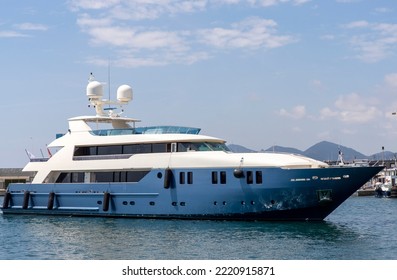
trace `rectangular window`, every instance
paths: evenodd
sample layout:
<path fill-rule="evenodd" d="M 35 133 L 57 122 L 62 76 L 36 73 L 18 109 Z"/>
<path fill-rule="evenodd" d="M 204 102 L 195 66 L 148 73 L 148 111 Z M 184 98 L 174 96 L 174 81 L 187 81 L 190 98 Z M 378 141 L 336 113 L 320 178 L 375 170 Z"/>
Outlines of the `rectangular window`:
<path fill-rule="evenodd" d="M 74 156 L 84 156 L 88 155 L 89 151 L 89 147 L 75 147 L 74 154 Z"/>
<path fill-rule="evenodd" d="M 98 154 L 98 150 L 96 146 L 92 147 L 89 147 L 89 151 L 88 155 L 97 155 Z"/>
<path fill-rule="evenodd" d="M 56 183 L 70 183 L 71 179 L 70 176 L 71 178 L 71 174 L 69 173 L 61 173 L 58 177 L 56 181 Z"/>
<path fill-rule="evenodd" d="M 125 171 L 121 171 L 120 174 L 120 182 L 127 182 L 127 172 Z"/>
<path fill-rule="evenodd" d="M 185 172 L 180 172 L 179 175 L 180 175 L 179 178 L 180 184 L 185 184 Z"/>
<path fill-rule="evenodd" d="M 112 145 L 108 146 L 98 146 L 98 149 L 97 154 L 100 155 L 109 155 L 118 154 L 122 154 L 122 146 L 120 145 Z"/>
<path fill-rule="evenodd" d="M 155 153 L 163 153 L 167 151 L 167 144 L 165 143 L 156 143 L 152 144 L 152 152 Z"/>
<path fill-rule="evenodd" d="M 82 172 L 75 172 L 71 173 L 71 182 L 74 183 L 83 183 L 84 181 L 84 173 Z"/>
<path fill-rule="evenodd" d="M 122 173 L 124 172 L 120 172 L 116 171 L 115 173 L 114 171 L 113 178 L 113 182 L 123 182 L 122 179 L 121 173 Z"/>
<path fill-rule="evenodd" d="M 84 173 L 82 172 L 73 172 L 71 173 L 61 173 L 58 177 L 56 181 L 56 183 L 83 183 L 84 181 Z"/>
<path fill-rule="evenodd" d="M 226 171 L 221 171 L 220 174 L 220 183 L 222 184 L 226 184 Z"/>
<path fill-rule="evenodd" d="M 127 182 L 139 182 L 145 175 L 149 173 L 149 171 L 128 171 L 126 175 L 127 176 L 126 179 Z"/>
<path fill-rule="evenodd" d="M 190 144 L 188 143 L 180 143 L 176 144 L 179 146 L 177 148 L 178 152 L 185 152 L 187 151 Z"/>
<path fill-rule="evenodd" d="M 74 156 L 89 156 L 96 155 L 97 153 L 97 147 L 95 146 L 91 147 L 75 147 Z"/>
<path fill-rule="evenodd" d="M 213 170 L 211 175 L 212 179 L 212 184 L 218 184 L 218 172 L 214 171 Z"/>
<path fill-rule="evenodd" d="M 147 153 L 151 153 L 151 144 L 133 144 L 129 145 L 124 145 L 123 148 L 123 154 L 136 154 Z"/>
<path fill-rule="evenodd" d="M 96 182 L 113 182 L 114 178 L 113 177 L 113 172 L 97 172 L 95 175 Z"/>
<path fill-rule="evenodd" d="M 189 184 L 193 184 L 193 172 L 187 172 L 187 183 Z"/>
<path fill-rule="evenodd" d="M 246 178 L 247 184 L 253 184 L 253 172 L 251 171 L 247 171 L 246 174 Z"/>
<path fill-rule="evenodd" d="M 263 171 L 256 171 L 256 184 L 261 184 L 263 183 L 262 172 Z"/>
<path fill-rule="evenodd" d="M 111 183 L 112 182 L 139 182 L 145 175 L 149 173 L 149 171 L 115 171 L 113 172 L 92 172 L 90 173 L 91 177 L 91 182 Z M 82 178 L 84 181 L 84 173 L 80 173 L 82 174 Z M 60 180 L 60 177 L 57 179 Z M 67 173 L 63 173 L 61 174 L 65 174 Z"/>

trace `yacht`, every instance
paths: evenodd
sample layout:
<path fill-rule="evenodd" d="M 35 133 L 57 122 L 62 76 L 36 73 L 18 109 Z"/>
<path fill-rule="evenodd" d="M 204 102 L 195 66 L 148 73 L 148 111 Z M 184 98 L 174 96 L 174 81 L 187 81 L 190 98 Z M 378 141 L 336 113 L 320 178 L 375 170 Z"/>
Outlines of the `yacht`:
<path fill-rule="evenodd" d="M 2 206 L 3 215 L 18 214 L 144 218 L 181 219 L 254 220 L 292 220 L 315 221 L 322 220 L 383 168 L 366 166 L 330 166 L 323 162 L 300 155 L 283 153 L 235 153 L 230 151 L 223 139 L 202 135 L 199 128 L 176 126 L 138 126 L 139 120 L 122 116 L 118 111 L 132 100 L 133 93 L 131 86 L 123 85 L 117 88 L 117 101 L 103 99 L 103 84 L 90 77 L 86 90 L 89 103 L 95 110 L 95 115 L 70 118 L 68 130 L 48 145 L 48 149 L 57 151 L 47 158 L 32 158 L 22 171 L 34 172 L 35 176 L 30 183 L 13 183 L 8 186 Z"/>

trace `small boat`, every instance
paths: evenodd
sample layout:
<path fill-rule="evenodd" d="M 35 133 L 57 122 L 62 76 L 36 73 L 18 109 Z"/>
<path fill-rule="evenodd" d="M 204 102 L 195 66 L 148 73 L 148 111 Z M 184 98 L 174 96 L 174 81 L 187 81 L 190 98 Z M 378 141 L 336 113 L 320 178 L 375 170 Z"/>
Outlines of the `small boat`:
<path fill-rule="evenodd" d="M 32 158 L 23 170 L 36 173 L 31 183 L 9 185 L 5 194 L 2 209 L 3 215 L 18 214 L 145 218 L 180 219 L 260 220 L 285 220 L 318 221 L 326 217 L 384 167 L 377 166 L 330 166 L 323 162 L 300 155 L 281 153 L 232 153 L 223 139 L 199 134 L 200 128 L 176 126 L 137 126 L 138 119 L 123 117 L 117 111 L 119 107 L 128 104 L 132 99 L 132 88 L 124 84 L 117 89 L 117 101 L 103 100 L 103 85 L 91 77 L 85 90 L 90 104 L 96 111 L 95 115 L 70 118 L 68 131 L 59 136 L 47 147 L 53 151 L 49 158 Z"/>
<path fill-rule="evenodd" d="M 391 168 L 387 168 L 380 172 L 378 176 L 376 176 L 375 185 L 374 187 L 375 191 L 375 196 L 380 198 L 384 197 L 391 198 L 397 198 L 397 168 L 393 167 Z"/>

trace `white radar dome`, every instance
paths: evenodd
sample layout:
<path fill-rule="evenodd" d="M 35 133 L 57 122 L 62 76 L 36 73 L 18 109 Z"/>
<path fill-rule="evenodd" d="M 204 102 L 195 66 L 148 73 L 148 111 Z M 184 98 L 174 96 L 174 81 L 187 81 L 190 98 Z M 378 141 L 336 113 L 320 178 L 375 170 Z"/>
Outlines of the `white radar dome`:
<path fill-rule="evenodd" d="M 120 102 L 128 102 L 132 100 L 133 96 L 132 88 L 130 86 L 126 85 L 121 85 L 117 90 L 117 100 Z"/>
<path fill-rule="evenodd" d="M 87 85 L 86 92 L 87 97 L 88 97 L 91 99 L 100 99 L 103 95 L 103 86 L 100 82 L 96 81 L 92 81 Z"/>

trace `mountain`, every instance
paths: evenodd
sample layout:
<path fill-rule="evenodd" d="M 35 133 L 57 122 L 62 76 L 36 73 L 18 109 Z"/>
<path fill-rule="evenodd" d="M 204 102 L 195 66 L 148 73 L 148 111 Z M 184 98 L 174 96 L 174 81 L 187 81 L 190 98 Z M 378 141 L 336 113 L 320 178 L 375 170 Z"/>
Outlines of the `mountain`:
<path fill-rule="evenodd" d="M 257 152 L 257 151 L 249 149 L 243 146 L 234 144 L 230 144 L 229 146 L 228 144 L 229 149 L 234 152 L 237 153 L 250 153 Z"/>
<path fill-rule="evenodd" d="M 318 160 L 325 160 L 334 161 L 338 160 L 339 152 L 341 152 L 344 160 L 347 161 L 352 161 L 356 159 L 367 159 L 367 156 L 351 148 L 350 148 L 326 141 L 322 141 L 312 146 L 303 152 L 304 155 Z"/>
<path fill-rule="evenodd" d="M 289 147 L 276 146 L 272 146 L 265 150 L 261 150 L 260 152 L 277 152 L 299 154 L 323 161 L 337 161 L 338 159 L 339 152 L 341 152 L 345 162 L 351 162 L 354 160 L 362 159 L 379 160 L 389 160 L 397 158 L 397 154 L 389 151 L 384 151 L 368 156 L 361 153 L 351 148 L 326 141 L 322 141 L 303 151 L 295 148 Z M 234 152 L 258 152 L 240 145 L 232 144 L 228 147 Z"/>
<path fill-rule="evenodd" d="M 299 150 L 295 148 L 286 147 L 278 146 L 272 146 L 266 150 L 262 150 L 262 151 L 271 152 L 278 152 L 287 153 L 298 154 L 302 154 L 302 151 Z"/>

